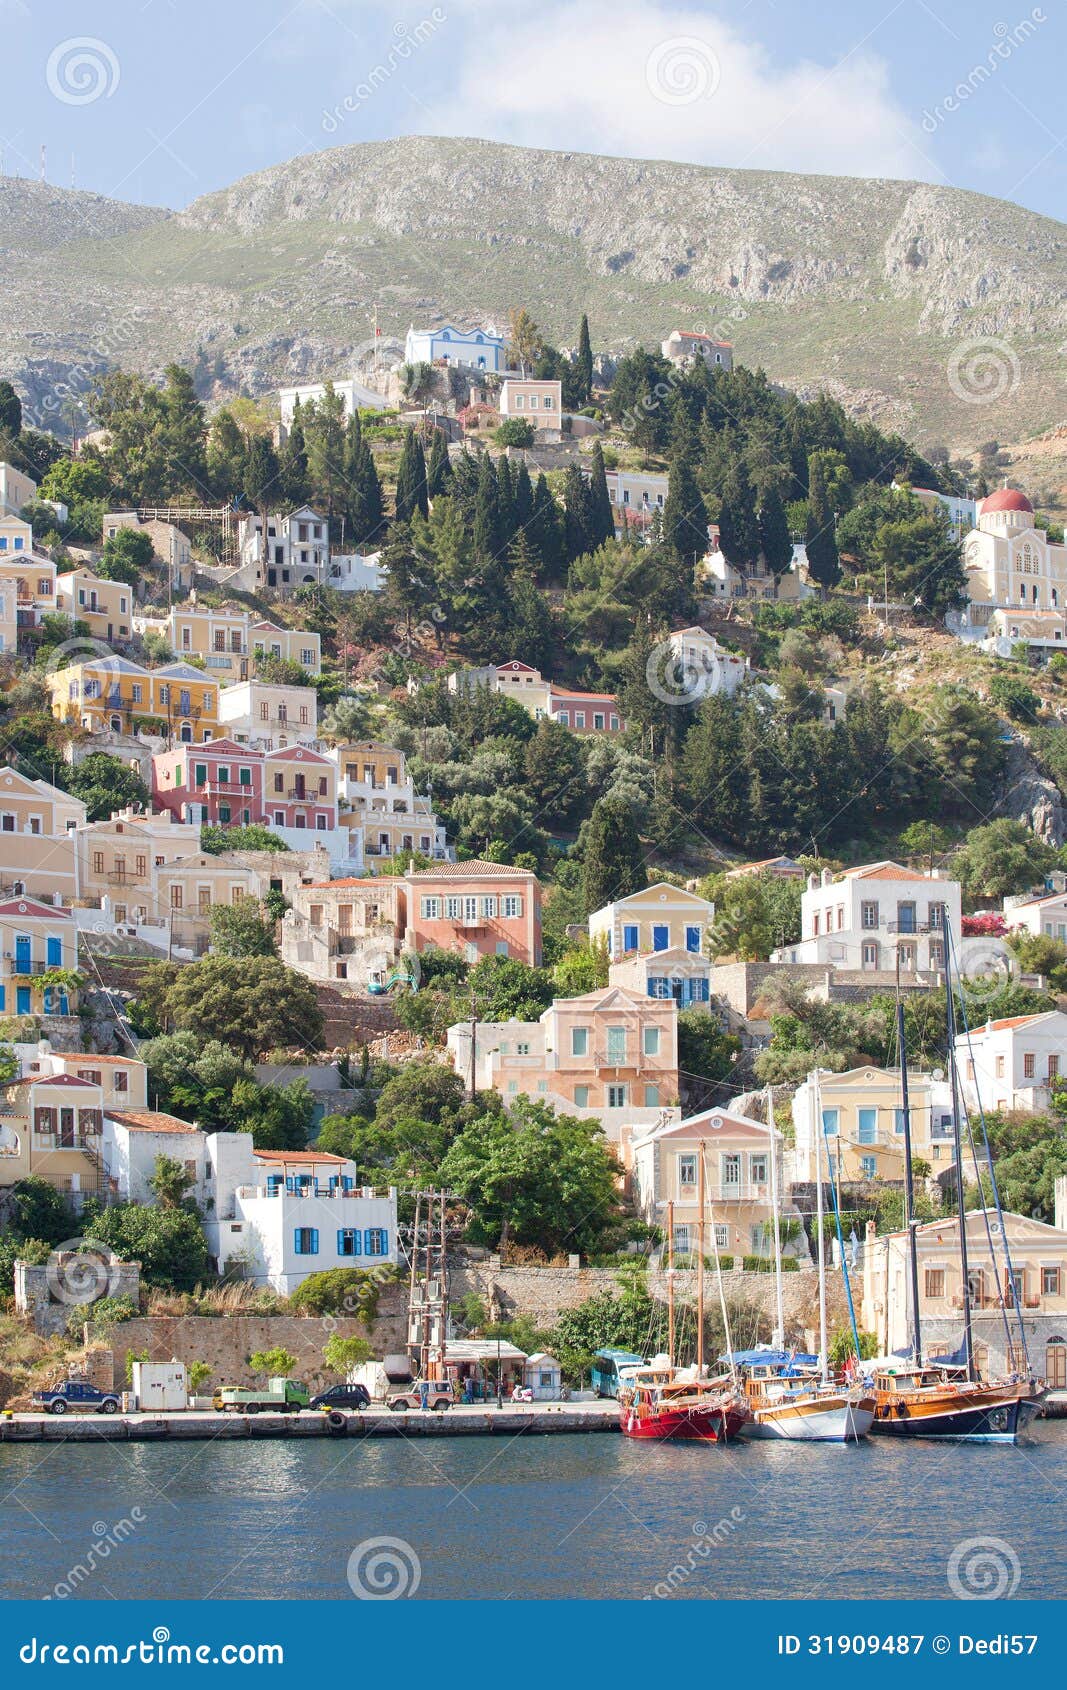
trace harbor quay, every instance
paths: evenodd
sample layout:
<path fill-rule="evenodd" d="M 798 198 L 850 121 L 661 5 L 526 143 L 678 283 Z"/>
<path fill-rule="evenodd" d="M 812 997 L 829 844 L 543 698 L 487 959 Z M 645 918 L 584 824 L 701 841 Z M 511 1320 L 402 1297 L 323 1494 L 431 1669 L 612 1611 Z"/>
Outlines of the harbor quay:
<path fill-rule="evenodd" d="M 574 1403 L 505 1403 L 503 1407 L 454 1405 L 447 1413 L 416 1410 L 399 1413 L 374 1408 L 361 1412 L 274 1412 L 242 1413 L 190 1410 L 167 1413 L 122 1412 L 114 1415 L 62 1415 L 20 1413 L 0 1418 L 0 1442 L 151 1442 L 169 1439 L 183 1441 L 252 1438 L 509 1436 L 619 1431 L 618 1404 L 611 1400 Z"/>

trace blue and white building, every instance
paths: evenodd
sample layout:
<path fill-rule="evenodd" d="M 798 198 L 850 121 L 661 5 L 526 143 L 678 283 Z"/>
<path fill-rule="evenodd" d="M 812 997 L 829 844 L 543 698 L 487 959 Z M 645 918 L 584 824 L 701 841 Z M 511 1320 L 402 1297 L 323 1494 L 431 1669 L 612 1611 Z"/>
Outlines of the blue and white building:
<path fill-rule="evenodd" d="M 436 329 L 415 330 L 414 326 L 409 328 L 405 343 L 405 362 L 411 364 L 444 362 L 459 367 L 488 372 L 502 372 L 507 369 L 506 344 L 504 338 L 496 334 L 492 326 L 467 331 L 445 325 Z"/>

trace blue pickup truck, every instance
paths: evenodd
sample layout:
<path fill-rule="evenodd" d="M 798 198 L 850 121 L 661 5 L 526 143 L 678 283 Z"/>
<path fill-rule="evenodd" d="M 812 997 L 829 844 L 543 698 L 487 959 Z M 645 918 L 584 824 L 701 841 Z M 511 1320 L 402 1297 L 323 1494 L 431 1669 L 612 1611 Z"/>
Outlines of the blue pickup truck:
<path fill-rule="evenodd" d="M 52 1414 L 62 1414 L 70 1412 L 115 1414 L 121 1406 L 119 1396 L 112 1392 L 104 1392 L 84 1381 L 68 1380 L 57 1387 L 35 1391 L 32 1397 L 33 1404 L 44 1408 Z"/>

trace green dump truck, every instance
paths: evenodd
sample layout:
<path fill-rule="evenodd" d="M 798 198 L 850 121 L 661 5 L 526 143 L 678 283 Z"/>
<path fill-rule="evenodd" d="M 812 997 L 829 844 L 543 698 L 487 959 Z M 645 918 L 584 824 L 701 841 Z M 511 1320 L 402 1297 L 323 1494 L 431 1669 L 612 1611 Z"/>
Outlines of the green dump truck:
<path fill-rule="evenodd" d="M 282 1376 L 270 1378 L 265 1386 L 245 1387 L 225 1386 L 216 1391 L 213 1403 L 215 1410 L 221 1412 L 231 1411 L 251 1414 L 263 1411 L 296 1412 L 309 1406 L 309 1392 L 305 1385 L 298 1381 Z"/>

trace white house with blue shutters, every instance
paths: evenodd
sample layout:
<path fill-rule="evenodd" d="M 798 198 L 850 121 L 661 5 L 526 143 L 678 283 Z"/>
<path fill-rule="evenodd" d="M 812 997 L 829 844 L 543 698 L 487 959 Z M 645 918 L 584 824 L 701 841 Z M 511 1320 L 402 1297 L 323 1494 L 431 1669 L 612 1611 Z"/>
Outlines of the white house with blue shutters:
<path fill-rule="evenodd" d="M 312 1274 L 340 1267 L 373 1268 L 397 1263 L 397 1198 L 395 1188 L 371 1188 L 358 1183 L 355 1163 L 314 1149 L 296 1152 L 256 1150 L 248 1133 L 218 1133 L 205 1137 L 205 1231 L 218 1273 L 235 1272 L 254 1283 L 288 1295 Z"/>
<path fill-rule="evenodd" d="M 410 365 L 443 362 L 460 367 L 489 372 L 502 372 L 507 369 L 506 341 L 489 327 L 466 331 L 445 324 L 441 328 L 417 330 L 413 326 L 409 328 L 405 342 L 405 362 Z"/>

